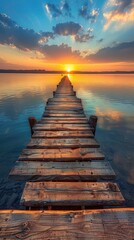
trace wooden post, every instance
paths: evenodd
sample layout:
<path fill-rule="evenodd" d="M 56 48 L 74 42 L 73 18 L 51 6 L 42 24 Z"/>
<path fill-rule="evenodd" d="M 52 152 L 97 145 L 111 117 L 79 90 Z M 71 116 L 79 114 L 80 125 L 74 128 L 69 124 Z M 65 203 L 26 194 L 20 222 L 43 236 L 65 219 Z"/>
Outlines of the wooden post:
<path fill-rule="evenodd" d="M 31 136 L 32 136 L 34 132 L 33 129 L 34 125 L 38 122 L 37 121 L 35 117 L 29 117 L 28 119 L 30 128 L 31 130 Z"/>
<path fill-rule="evenodd" d="M 91 115 L 89 119 L 89 122 L 90 126 L 94 129 L 92 131 L 94 135 L 95 135 L 97 123 L 98 117 L 94 115 Z"/>

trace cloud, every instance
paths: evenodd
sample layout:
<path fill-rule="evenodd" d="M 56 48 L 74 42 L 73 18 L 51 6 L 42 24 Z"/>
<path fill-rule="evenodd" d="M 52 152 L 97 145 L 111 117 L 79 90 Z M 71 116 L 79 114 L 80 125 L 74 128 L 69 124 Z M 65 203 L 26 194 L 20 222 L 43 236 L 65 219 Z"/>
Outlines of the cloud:
<path fill-rule="evenodd" d="M 103 15 L 105 19 L 105 23 L 104 28 L 106 31 L 110 26 L 111 24 L 115 26 L 116 30 L 117 29 L 124 26 L 127 22 L 127 24 L 132 24 L 134 21 L 134 1 L 132 0 L 108 0 L 105 6 L 105 10 L 103 14 Z M 116 24 L 118 21 L 118 25 Z"/>
<path fill-rule="evenodd" d="M 32 30 L 22 28 L 22 27 L 17 26 L 17 24 L 13 21 L 6 15 L 4 14 L 0 14 L 0 43 L 3 44 L 13 45 L 19 48 L 20 49 L 26 50 L 27 49 L 35 49 L 37 45 L 40 38 L 40 34 L 37 33 Z"/>
<path fill-rule="evenodd" d="M 16 69 L 17 65 L 13 63 L 11 63 L 7 61 L 2 58 L 0 58 L 0 69 L 6 69 L 4 68 L 9 69 Z M 21 65 L 18 66 L 23 67 Z"/>
<path fill-rule="evenodd" d="M 5 14 L 0 14 L 0 24 L 4 26 L 2 27 L 9 28 L 7 27 L 12 27 L 16 25 L 16 23 L 12 20 Z"/>
<path fill-rule="evenodd" d="M 102 38 L 98 40 L 98 43 L 100 43 L 104 41 L 104 39 Z"/>
<path fill-rule="evenodd" d="M 61 14 L 62 16 L 62 13 L 60 9 L 54 4 L 48 3 L 46 3 L 45 6 L 46 11 L 51 18 L 54 17 L 55 18 L 60 16 Z"/>
<path fill-rule="evenodd" d="M 84 32 L 83 28 L 82 31 L 78 32 L 80 33 L 76 35 L 75 34 L 74 39 L 77 43 L 78 42 L 82 43 L 87 42 L 95 37 L 94 36 L 92 33 L 93 29 L 90 28 L 86 31 L 88 32 Z"/>
<path fill-rule="evenodd" d="M 107 108 L 109 109 L 106 108 L 105 111 L 103 111 L 100 109 L 98 108 L 100 107 L 96 107 L 96 115 L 100 117 L 105 117 L 106 119 L 106 117 L 110 119 L 111 120 L 118 121 L 122 120 L 123 116 L 123 113 L 112 109 Z M 102 121 L 105 121 L 103 118 Z"/>
<path fill-rule="evenodd" d="M 33 30 L 29 29 L 25 29 L 19 26 L 10 18 L 6 15 L 4 14 L 0 14 L 0 44 L 4 45 L 6 44 L 10 46 L 15 47 L 22 50 L 23 51 L 30 51 L 37 57 L 41 59 L 44 59 L 44 61 L 47 61 L 56 59 L 61 62 L 66 59 L 66 63 L 68 61 L 75 62 L 79 62 L 80 60 L 84 61 L 83 56 L 82 58 L 81 53 L 82 52 L 73 50 L 72 48 L 65 44 L 55 45 L 48 45 L 47 43 L 50 39 L 54 39 L 56 35 L 56 34 L 66 36 L 76 36 L 75 40 L 80 42 L 84 42 L 90 38 L 91 38 L 90 34 L 91 30 L 86 34 L 83 33 L 83 31 L 82 27 L 78 23 L 70 22 L 58 24 L 53 28 L 53 32 L 42 32 L 38 33 Z M 5 63 L 1 61 L 1 65 L 5 65 L 7 63 Z M 78 35 L 81 34 L 81 36 Z"/>
<path fill-rule="evenodd" d="M 91 35 L 92 30 L 90 29 L 88 29 L 87 33 L 86 31 L 85 33 L 83 28 L 80 24 L 73 22 L 66 22 L 64 23 L 60 23 L 53 27 L 54 34 L 56 34 L 64 36 L 73 36 L 73 38 L 76 42 L 80 42 L 81 43 L 86 42 L 93 38 L 95 36 Z"/>
<path fill-rule="evenodd" d="M 71 10 L 71 9 L 67 1 L 66 2 L 65 0 L 61 2 L 61 7 L 60 8 L 63 13 L 63 15 L 67 16 L 72 17 Z"/>
<path fill-rule="evenodd" d="M 76 42 L 80 42 L 80 43 L 89 41 L 89 40 L 94 38 L 94 36 L 89 34 L 88 32 L 87 34 L 77 35 L 75 36 L 75 40 Z"/>
<path fill-rule="evenodd" d="M 52 3 L 46 3 L 45 5 L 45 9 L 50 18 L 56 18 L 60 16 L 67 16 L 71 17 L 72 16 L 71 11 L 71 9 L 67 1 L 66 0 L 62 0 L 60 4 L 58 6 L 56 3 L 56 5 Z"/>
<path fill-rule="evenodd" d="M 85 3 L 84 6 L 83 4 L 79 10 L 79 16 L 80 16 L 86 19 L 87 20 L 89 20 L 90 18 L 91 22 L 94 22 L 99 14 L 98 10 L 96 9 L 92 9 L 92 12 L 89 6 L 89 3 Z"/>
<path fill-rule="evenodd" d="M 73 61 L 73 63 L 75 63 L 79 61 L 80 60 L 82 60 L 81 53 L 81 52 L 77 50 L 73 51 L 71 47 L 70 47 L 66 44 L 61 43 L 63 44 L 59 45 L 44 45 L 41 50 L 47 60 L 52 60 L 56 59 L 56 61 L 63 62 L 63 60 L 65 60 L 69 62 Z"/>
<path fill-rule="evenodd" d="M 82 26 L 80 24 L 73 22 L 66 22 L 64 23 L 60 23 L 53 27 L 53 30 L 55 34 L 66 36 L 72 35 L 76 35 L 81 29 L 82 31 Z"/>
<path fill-rule="evenodd" d="M 41 44 L 43 44 L 49 41 L 49 39 L 54 39 L 55 37 L 53 33 L 54 32 L 42 32 L 41 35 L 40 39 L 38 43 Z"/>
<path fill-rule="evenodd" d="M 113 47 L 109 47 L 100 49 L 96 54 L 92 54 L 86 57 L 89 60 L 93 62 L 134 62 L 134 41 L 130 42 L 127 42 L 121 43 Z"/>
<path fill-rule="evenodd" d="M 93 9 L 91 12 L 90 17 L 91 15 L 91 19 L 95 20 L 98 15 L 99 15 L 99 11 L 97 9 Z"/>
<path fill-rule="evenodd" d="M 123 12 L 124 11 L 128 8 L 132 6 L 133 2 L 133 0 L 108 0 L 106 3 L 105 7 L 108 8 L 112 8 L 110 7 L 115 8 L 113 9 L 120 11 L 118 12 Z"/>
<path fill-rule="evenodd" d="M 25 51 L 30 50 L 36 50 L 40 45 L 41 40 L 43 42 L 47 42 L 50 38 L 54 38 L 54 37 L 53 33 L 49 32 L 46 32 L 38 33 L 31 29 L 25 29 L 19 26 L 10 18 L 6 15 L 4 14 L 0 14 L 0 43 L 2 44 L 6 44 L 14 46 L 20 49 Z"/>
<path fill-rule="evenodd" d="M 52 60 L 52 61 L 56 59 L 61 62 L 65 59 L 68 61 L 78 61 L 82 59 L 80 51 L 76 51 L 74 50 L 66 44 L 54 45 L 49 45 L 45 43 L 51 38 L 52 40 L 55 36 L 55 34 L 64 35 L 73 35 L 78 33 L 81 28 L 79 24 L 71 22 L 69 23 L 59 24 L 55 26 L 54 31 L 55 32 L 45 32 L 37 33 L 33 30 L 25 29 L 19 26 L 6 15 L 4 14 L 0 14 L 0 44 L 4 45 L 7 44 L 7 45 L 15 47 L 24 51 L 33 51 L 39 55 L 41 55 L 41 58 L 47 61 Z M 2 66 L 6 64 L 1 58 L 0 62 Z M 64 31 L 66 30 L 67 32 Z"/>
<path fill-rule="evenodd" d="M 86 2 L 84 5 L 83 4 L 79 10 L 79 15 L 84 18 L 89 19 L 88 10 L 88 5 Z"/>

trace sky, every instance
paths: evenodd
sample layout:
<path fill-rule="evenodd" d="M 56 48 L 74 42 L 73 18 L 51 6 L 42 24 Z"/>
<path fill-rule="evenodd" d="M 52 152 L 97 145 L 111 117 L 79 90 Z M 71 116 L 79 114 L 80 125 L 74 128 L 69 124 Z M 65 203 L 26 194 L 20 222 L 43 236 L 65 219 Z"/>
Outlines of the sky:
<path fill-rule="evenodd" d="M 120 71 L 124 70 L 129 71 L 134 70 L 134 0 L 0 0 L 0 69 L 34 69 L 57 70 L 63 70 L 70 71 L 74 70 L 85 71 Z"/>

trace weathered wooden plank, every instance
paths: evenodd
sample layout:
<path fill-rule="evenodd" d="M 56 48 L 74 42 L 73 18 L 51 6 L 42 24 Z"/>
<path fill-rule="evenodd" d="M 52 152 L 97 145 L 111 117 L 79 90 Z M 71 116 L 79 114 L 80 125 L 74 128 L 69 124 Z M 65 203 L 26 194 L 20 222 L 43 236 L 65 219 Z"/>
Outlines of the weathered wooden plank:
<path fill-rule="evenodd" d="M 47 103 L 50 104 L 55 105 L 59 103 L 62 103 L 63 104 L 68 102 L 68 104 L 77 104 L 75 103 L 81 104 L 82 102 L 80 101 L 82 100 L 75 97 L 76 98 L 69 98 L 69 99 L 65 97 L 66 98 L 59 98 L 61 99 L 57 98 L 51 98 L 47 100 Z"/>
<path fill-rule="evenodd" d="M 62 108 L 65 109 L 63 108 L 67 109 L 65 108 L 75 109 L 79 109 L 77 110 L 82 109 L 83 109 L 83 106 L 80 104 L 68 104 L 68 102 L 64 103 L 63 105 L 63 103 L 53 104 L 49 104 L 49 103 L 45 106 L 48 108 L 53 109 L 58 108 Z"/>
<path fill-rule="evenodd" d="M 74 130 L 76 131 L 71 130 L 73 131 L 35 131 L 33 135 L 31 136 L 34 138 L 66 138 L 64 137 L 69 138 L 93 138 L 94 136 L 92 132 L 93 131 L 80 131 Z"/>
<path fill-rule="evenodd" d="M 80 119 L 80 120 L 76 118 L 77 119 L 72 119 L 72 121 L 70 117 L 70 119 L 62 119 L 64 118 L 60 119 L 56 118 L 57 119 L 46 118 L 42 118 L 40 122 L 42 125 L 42 123 L 45 124 L 52 124 L 50 123 L 57 124 L 69 124 L 67 123 L 72 124 L 86 124 L 84 123 L 89 124 L 87 119 Z"/>
<path fill-rule="evenodd" d="M 62 89 L 58 89 L 55 91 L 54 92 L 54 93 L 59 94 L 66 94 L 64 95 L 73 94 L 77 92 L 75 91 L 71 88 L 67 88 L 67 86 L 63 86 L 63 88 Z"/>
<path fill-rule="evenodd" d="M 65 107 L 61 106 L 54 106 L 50 105 L 52 106 L 46 106 L 45 109 L 47 111 L 57 111 L 57 112 L 61 111 L 65 111 L 69 112 L 67 111 L 72 112 L 72 111 L 76 112 L 74 111 L 78 112 L 81 111 L 79 112 L 83 112 L 83 108 L 82 107 L 78 108 L 80 107 L 73 107 L 65 106 L 67 107 L 63 106 Z"/>
<path fill-rule="evenodd" d="M 64 131 L 73 130 L 73 131 L 75 130 L 80 131 L 80 130 L 84 131 L 88 130 L 86 131 L 91 131 L 92 129 L 89 124 L 69 124 L 71 123 L 65 124 L 40 124 L 38 122 L 38 125 L 37 123 L 33 129 L 35 131 L 42 131 L 46 130 L 53 131 L 59 131 L 57 130 Z"/>
<path fill-rule="evenodd" d="M 69 102 L 71 103 L 76 102 L 81 102 L 81 99 L 77 98 L 78 97 L 73 97 L 68 99 L 67 97 L 59 98 L 58 98 L 52 97 L 54 98 L 49 98 L 48 101 L 49 103 L 53 102 L 51 103 L 64 102 L 62 103 L 66 102 L 70 103 Z"/>
<path fill-rule="evenodd" d="M 75 95 L 75 91 L 71 90 L 73 89 L 68 90 L 62 89 L 64 90 L 58 90 L 54 91 L 54 94 L 63 95 L 67 96 L 68 95 Z"/>
<path fill-rule="evenodd" d="M 99 148 L 75 148 L 77 149 L 68 148 L 64 149 L 61 148 L 57 149 L 24 149 L 19 157 L 19 160 L 22 161 L 57 161 L 62 162 L 69 161 L 83 161 L 100 160 L 104 160 L 105 156 L 104 155 Z"/>
<path fill-rule="evenodd" d="M 17 239 L 38 240 L 77 240 L 121 240 L 125 239 L 128 240 L 132 240 L 134 236 L 134 208 L 118 208 L 114 209 L 96 210 L 72 211 L 37 211 L 11 210 L 0 210 L 0 224 L 1 228 L 0 235 L 0 239 L 5 240 Z"/>
<path fill-rule="evenodd" d="M 62 85 L 62 82 L 57 86 L 57 90 L 63 90 L 61 89 L 65 90 L 73 90 L 73 86 L 71 85 L 69 81 L 65 83 L 64 81 Z M 66 86 L 66 89 L 65 88 Z"/>
<path fill-rule="evenodd" d="M 62 83 L 58 85 L 60 86 L 57 86 L 57 90 L 55 91 L 63 92 L 61 91 L 67 92 L 65 91 L 69 92 L 67 91 L 73 92 L 73 87 L 74 86 L 70 85 L 69 81 L 67 84 L 64 82 L 62 85 Z"/>
<path fill-rule="evenodd" d="M 68 93 L 64 94 L 66 93 L 58 93 L 55 91 L 53 91 L 53 97 L 55 98 L 59 97 L 64 98 L 77 98 L 76 93 L 75 91 Z"/>
<path fill-rule="evenodd" d="M 90 162 L 59 162 L 47 162 L 49 163 L 41 162 L 29 162 L 19 161 L 11 171 L 10 174 L 10 178 L 11 178 L 18 181 L 20 180 L 29 181 L 94 181 L 111 180 L 115 179 L 115 174 L 110 165 L 107 161 L 102 161 L 98 162 L 94 161 Z"/>
<path fill-rule="evenodd" d="M 117 184 L 106 182 L 107 183 L 101 182 L 97 183 L 87 182 L 27 182 L 24 189 L 23 194 L 21 198 L 21 204 L 25 206 L 35 207 L 44 206 L 85 206 L 89 207 L 104 206 L 120 206 L 124 204 L 124 199 L 117 185 Z"/>
<path fill-rule="evenodd" d="M 45 108 L 46 111 L 58 111 L 56 112 L 63 111 L 70 111 L 68 112 L 75 111 L 81 111 L 79 112 L 83 111 L 83 108 L 81 107 L 77 107 L 73 106 L 75 107 L 65 106 L 60 106 L 56 105 L 58 106 L 51 106 L 53 105 L 48 106 L 48 104 Z"/>
<path fill-rule="evenodd" d="M 64 109 L 66 110 L 62 109 L 59 108 L 60 112 L 67 113 L 77 113 L 82 114 L 85 112 L 83 110 L 79 109 L 75 109 L 75 108 L 71 110 L 72 109 Z M 44 110 L 51 113 L 51 112 L 54 113 L 52 112 L 56 113 L 57 112 L 58 114 L 58 110 L 56 109 L 51 109 L 53 110 L 49 109 L 48 110 Z"/>
<path fill-rule="evenodd" d="M 47 110 L 44 112 L 51 113 L 58 113 L 59 110 L 59 113 L 66 114 L 84 114 L 83 110 L 76 110 L 78 109 L 74 110 L 70 110 L 58 109 L 58 111 L 54 109 L 50 110 L 51 109 Z"/>
<path fill-rule="evenodd" d="M 53 92 L 53 94 L 55 98 L 58 97 L 58 98 L 63 97 L 61 98 L 65 97 L 69 97 L 76 96 L 76 93 L 75 92 L 71 93 L 59 93 Z"/>
<path fill-rule="evenodd" d="M 47 192 L 49 191 L 54 192 L 61 191 L 65 192 L 65 194 L 69 192 L 75 191 L 75 193 L 81 191 L 82 191 L 83 195 L 86 192 L 92 191 L 97 192 L 103 191 L 105 192 L 109 191 L 112 192 L 116 192 L 116 193 L 120 192 L 119 188 L 117 184 L 112 182 L 48 182 L 44 181 L 46 182 L 27 182 L 25 185 L 25 190 L 33 190 L 34 192 L 34 188 L 36 191 L 37 189 L 42 190 L 42 189 Z M 60 199 L 60 196 L 59 197 Z"/>
<path fill-rule="evenodd" d="M 58 162 L 54 161 L 46 162 L 38 162 L 30 161 L 32 162 L 27 161 L 23 162 L 24 161 L 18 161 L 16 162 L 16 166 L 23 168 L 23 167 L 28 169 L 29 167 L 34 169 L 37 165 L 37 169 L 39 167 L 41 169 L 51 170 L 53 171 L 55 169 L 64 170 L 66 172 L 71 171 L 73 175 L 73 171 L 77 171 L 88 170 L 94 171 L 94 169 L 103 170 L 108 169 L 106 170 L 111 171 L 111 166 L 109 162 L 105 160 L 101 161 L 96 161 L 92 160 L 94 161 L 72 162 Z M 114 175 L 115 177 L 115 172 Z M 113 172 L 112 173 L 113 175 Z"/>
<path fill-rule="evenodd" d="M 69 104 L 68 103 L 64 104 L 48 104 L 47 103 L 46 108 L 50 109 L 54 109 L 54 110 L 58 108 L 63 108 L 64 109 L 65 107 L 65 110 L 70 109 L 71 110 L 72 109 L 76 110 L 75 109 L 79 110 L 83 109 L 82 105 L 73 104 Z"/>
<path fill-rule="evenodd" d="M 71 139 L 67 138 L 69 139 L 64 138 L 60 139 L 48 139 L 36 138 L 32 138 L 30 142 L 28 143 L 27 148 L 45 148 L 49 149 L 58 148 L 76 148 L 83 147 L 99 148 L 100 146 L 98 142 L 94 139 L 90 138 L 79 138 Z"/>
<path fill-rule="evenodd" d="M 57 87 L 56 92 L 67 92 L 65 91 L 69 92 L 73 92 L 73 85 L 72 87 L 68 81 L 67 85 L 64 81 L 63 85 L 62 83 Z"/>
<path fill-rule="evenodd" d="M 63 113 L 59 112 L 61 113 L 57 113 L 51 112 L 52 113 L 45 111 L 43 115 L 45 117 L 57 117 L 72 118 L 77 117 L 81 118 L 85 118 L 85 114 L 83 112 L 82 114 L 76 113 Z"/>
<path fill-rule="evenodd" d="M 60 116 L 62 117 L 58 117 L 54 116 L 56 117 L 42 117 L 42 120 L 47 120 L 48 122 L 48 120 L 52 121 L 50 120 L 54 121 L 52 120 L 56 121 L 54 120 L 61 121 L 68 121 L 68 123 L 71 121 L 76 122 L 77 121 L 81 121 L 79 122 L 84 121 L 88 121 L 86 117 L 85 116 L 83 117 L 70 117 L 66 119 L 67 118 Z"/>
<path fill-rule="evenodd" d="M 47 101 L 47 105 L 52 106 L 56 106 L 57 104 L 57 106 L 61 105 L 66 106 L 76 106 L 81 107 L 82 105 L 82 103 L 80 102 L 74 101 L 76 102 L 72 101 L 74 102 L 71 102 L 67 100 L 66 102 L 64 101 L 65 102 L 61 101 L 63 102 L 59 101 L 60 102 L 55 101 L 57 102 L 53 101 L 54 102 L 50 101 L 52 102 Z"/>

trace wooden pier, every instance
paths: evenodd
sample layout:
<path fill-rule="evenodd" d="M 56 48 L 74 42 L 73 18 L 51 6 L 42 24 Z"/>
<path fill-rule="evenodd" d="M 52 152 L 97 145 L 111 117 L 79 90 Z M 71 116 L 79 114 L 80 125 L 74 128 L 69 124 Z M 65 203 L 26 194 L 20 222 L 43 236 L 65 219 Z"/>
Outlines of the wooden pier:
<path fill-rule="evenodd" d="M 76 239 L 108 240 L 134 239 L 134 208 L 125 208 L 125 201 L 116 182 L 116 177 L 112 168 L 102 152 L 99 144 L 95 138 L 95 125 L 85 116 L 81 100 L 77 97 L 72 85 L 67 76 L 63 77 L 57 87 L 56 91 L 53 92 L 53 98 L 48 99 L 41 121 L 36 123 L 32 129 L 32 137 L 26 148 L 22 152 L 14 167 L 10 173 L 10 178 L 19 181 L 26 181 L 23 193 L 19 204 L 29 210 L 19 211 L 16 210 L 0 211 L 0 224 L 1 230 L 0 235 L 0 239 L 47 239 L 45 240 Z"/>

